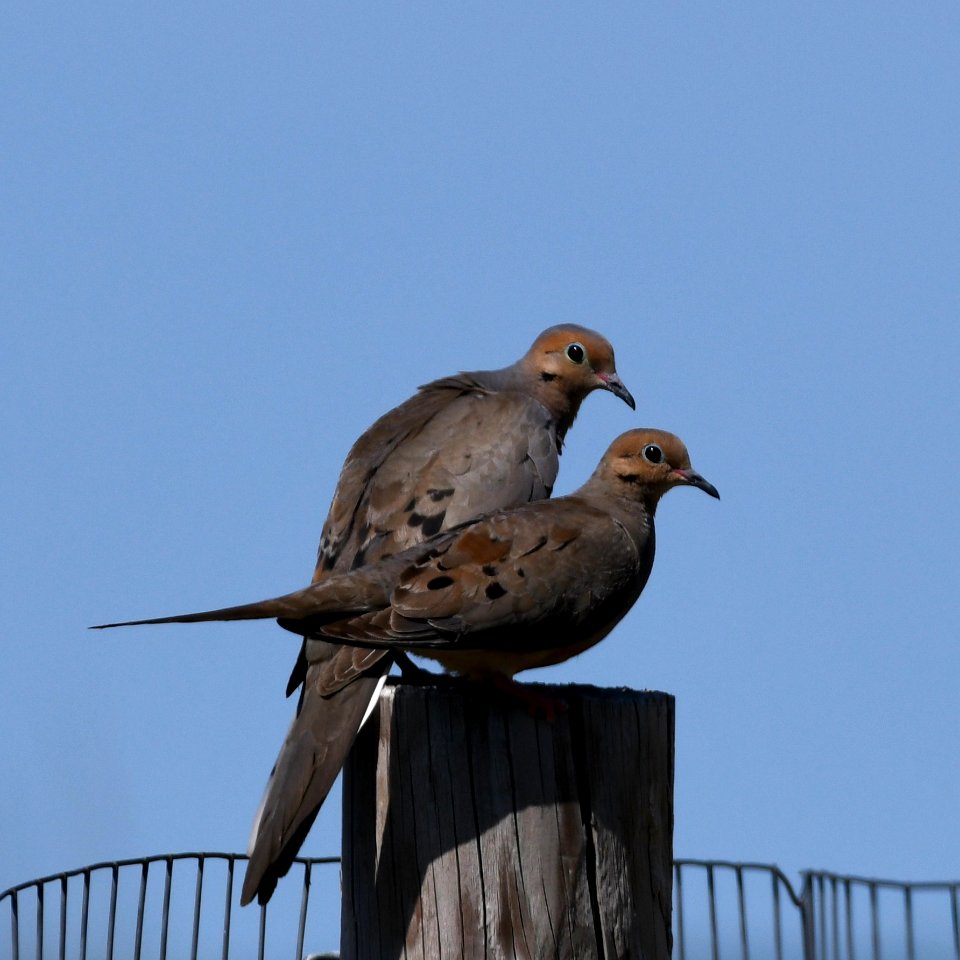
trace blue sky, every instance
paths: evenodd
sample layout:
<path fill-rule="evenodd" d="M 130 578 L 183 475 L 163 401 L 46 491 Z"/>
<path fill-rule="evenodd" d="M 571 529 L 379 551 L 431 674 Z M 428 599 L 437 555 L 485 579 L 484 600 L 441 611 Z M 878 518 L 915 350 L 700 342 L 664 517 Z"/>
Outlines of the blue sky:
<path fill-rule="evenodd" d="M 677 695 L 677 855 L 775 861 L 792 875 L 805 866 L 916 879 L 960 876 L 958 482 L 960 323 L 960 8 L 939 0 L 919 6 L 856 0 L 850 3 L 461 4 L 16 4 L 0 34 L 2 82 L 0 378 L 3 667 L 0 671 L 1 791 L 0 886 L 97 860 L 189 849 L 240 849 L 293 707 L 282 692 L 298 642 L 271 623 L 157 628 L 91 635 L 87 624 L 253 600 L 305 584 L 339 467 L 354 438 L 376 417 L 434 376 L 511 363 L 546 325 L 575 321 L 601 330 L 615 345 L 621 374 L 639 401 L 636 415 L 607 394 L 591 397 L 569 438 L 557 491 L 579 485 L 614 435 L 639 424 L 668 428 L 687 440 L 695 466 L 722 491 L 722 502 L 679 490 L 660 507 L 657 567 L 637 608 L 603 644 L 577 660 L 528 678 L 664 689 Z M 329 803 L 304 850 L 325 855 L 339 850 L 339 804 Z"/>

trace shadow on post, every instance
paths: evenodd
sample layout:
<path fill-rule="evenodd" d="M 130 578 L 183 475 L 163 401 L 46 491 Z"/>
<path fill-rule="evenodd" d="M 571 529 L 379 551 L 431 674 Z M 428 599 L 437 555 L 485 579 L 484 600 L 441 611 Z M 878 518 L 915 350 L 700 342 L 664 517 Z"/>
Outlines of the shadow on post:
<path fill-rule="evenodd" d="M 567 703 L 568 709 L 552 722 L 531 718 L 517 705 L 456 689 L 398 685 L 385 687 L 377 712 L 362 732 L 345 769 L 344 796 L 342 955 L 346 960 L 401 957 L 407 949 L 426 956 L 580 958 L 638 956 L 667 959 L 671 945 L 674 701 L 668 694 L 574 686 L 537 688 Z"/>

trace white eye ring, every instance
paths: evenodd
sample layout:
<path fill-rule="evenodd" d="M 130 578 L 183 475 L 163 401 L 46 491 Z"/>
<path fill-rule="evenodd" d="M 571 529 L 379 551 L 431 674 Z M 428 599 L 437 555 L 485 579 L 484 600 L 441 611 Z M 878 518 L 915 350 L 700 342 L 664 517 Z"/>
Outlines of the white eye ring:
<path fill-rule="evenodd" d="M 656 444 L 648 444 L 643 448 L 642 455 L 644 459 L 653 464 L 660 464 L 664 462 L 664 454 L 660 446 Z"/>
<path fill-rule="evenodd" d="M 586 351 L 583 345 L 579 342 L 575 342 L 570 344 L 566 347 L 565 354 L 569 360 L 578 365 L 583 363 L 586 358 Z"/>

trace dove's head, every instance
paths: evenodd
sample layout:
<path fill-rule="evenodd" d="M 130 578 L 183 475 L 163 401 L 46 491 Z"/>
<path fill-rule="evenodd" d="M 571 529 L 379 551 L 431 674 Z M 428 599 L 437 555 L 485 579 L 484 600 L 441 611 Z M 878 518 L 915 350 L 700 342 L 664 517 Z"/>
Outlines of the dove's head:
<path fill-rule="evenodd" d="M 719 499 L 719 494 L 715 487 L 693 470 L 686 447 L 678 437 L 665 431 L 641 427 L 622 434 L 613 442 L 601 460 L 593 479 L 601 482 L 606 489 L 628 499 L 640 500 L 652 511 L 662 495 L 675 486 L 694 486 Z"/>
<path fill-rule="evenodd" d="M 520 363 L 534 395 L 557 416 L 564 430 L 570 426 L 583 399 L 591 392 L 598 389 L 606 390 L 619 397 L 634 410 L 636 402 L 617 374 L 612 345 L 601 334 L 575 324 L 564 324 L 549 328 L 539 335 Z"/>

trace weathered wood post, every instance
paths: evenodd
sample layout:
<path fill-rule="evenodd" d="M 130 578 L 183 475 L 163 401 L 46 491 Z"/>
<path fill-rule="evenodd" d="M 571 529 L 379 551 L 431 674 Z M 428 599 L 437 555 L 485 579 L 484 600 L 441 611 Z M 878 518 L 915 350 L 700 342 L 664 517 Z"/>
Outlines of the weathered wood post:
<path fill-rule="evenodd" d="M 397 685 L 385 686 L 378 709 L 362 731 L 345 768 L 343 811 L 343 890 L 341 955 L 345 960 L 525 958 L 636 958 L 668 960 L 671 947 L 674 701 L 670 694 L 577 686 L 540 688 L 570 705 L 554 722 L 529 717 L 523 707 L 456 688 Z"/>

